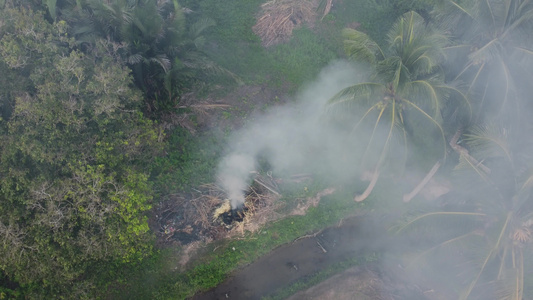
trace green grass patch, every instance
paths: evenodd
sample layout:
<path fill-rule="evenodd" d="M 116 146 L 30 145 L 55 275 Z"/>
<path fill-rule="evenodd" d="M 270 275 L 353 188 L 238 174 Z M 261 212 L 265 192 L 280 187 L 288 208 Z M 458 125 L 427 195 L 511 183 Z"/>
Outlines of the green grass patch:
<path fill-rule="evenodd" d="M 291 40 L 286 43 L 277 45 L 268 50 L 270 58 L 274 64 L 276 70 L 272 70 L 278 75 L 273 77 L 274 84 L 280 85 L 286 82 L 290 82 L 295 87 L 299 87 L 304 83 L 312 80 L 320 71 L 324 67 L 330 62 L 338 57 L 336 52 L 335 45 L 331 45 L 327 40 L 318 35 L 309 28 L 304 27 L 294 31 Z"/>
<path fill-rule="evenodd" d="M 225 145 L 225 138 L 223 134 L 212 131 L 199 133 L 195 136 L 185 129 L 181 128 L 177 128 L 169 135 L 166 150 L 166 155 L 155 159 L 155 162 L 151 176 L 156 194 L 156 198 L 172 193 L 188 191 L 192 187 L 213 182 L 218 163 Z"/>
<path fill-rule="evenodd" d="M 403 6 L 402 9 L 395 9 L 393 5 L 393 1 L 381 0 L 359 0 L 357 1 L 346 1 L 334 7 L 330 13 L 327 20 L 334 24 L 338 30 L 353 25 L 355 21 L 360 24 L 359 30 L 365 32 L 380 45 L 385 45 L 386 34 L 396 19 L 409 9 Z"/>
<path fill-rule="evenodd" d="M 267 49 L 262 46 L 260 38 L 251 30 L 256 21 L 255 16 L 259 13 L 261 4 L 265 2 L 260 0 L 238 0 L 221 2 L 216 0 L 202 0 L 200 1 L 183 1 L 183 6 L 189 7 L 195 11 L 194 15 L 190 14 L 191 22 L 198 18 L 207 17 L 215 20 L 217 25 L 207 31 L 205 35 L 208 42 L 205 50 L 209 57 L 222 66 L 229 69 L 239 75 L 246 83 L 250 84 L 289 85 L 293 91 L 303 83 L 314 78 L 327 63 L 338 57 L 338 44 L 333 44 L 323 36 L 317 34 L 307 27 L 303 27 L 294 31 L 292 39 L 287 43 L 274 46 Z"/>

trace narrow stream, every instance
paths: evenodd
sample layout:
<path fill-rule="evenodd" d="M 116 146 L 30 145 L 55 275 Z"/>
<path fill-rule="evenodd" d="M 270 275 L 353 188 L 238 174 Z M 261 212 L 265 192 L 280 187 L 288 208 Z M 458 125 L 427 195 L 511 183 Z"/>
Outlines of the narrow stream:
<path fill-rule="evenodd" d="M 304 238 L 279 247 L 251 264 L 234 272 L 226 281 L 211 290 L 193 297 L 194 300 L 230 299 L 259 299 L 274 292 L 278 289 L 291 284 L 306 276 L 311 275 L 335 263 L 357 256 L 363 257 L 367 254 L 383 250 L 383 241 L 386 234 L 385 230 L 367 217 L 354 217 L 343 220 L 341 226 L 329 227 L 313 237 Z"/>

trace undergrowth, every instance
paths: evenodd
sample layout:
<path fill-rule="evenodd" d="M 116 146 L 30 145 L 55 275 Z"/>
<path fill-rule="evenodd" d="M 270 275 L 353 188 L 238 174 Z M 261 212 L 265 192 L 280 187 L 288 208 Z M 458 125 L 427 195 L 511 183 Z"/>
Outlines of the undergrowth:
<path fill-rule="evenodd" d="M 187 192 L 193 187 L 208 183 L 214 182 L 216 167 L 221 156 L 225 139 L 224 135 L 215 131 L 203 132 L 194 135 L 182 128 L 178 128 L 169 135 L 168 139 L 165 156 L 155 158 L 155 162 L 151 178 L 154 183 L 154 188 L 156 195 L 156 199 L 160 199 L 171 193 L 182 192 Z"/>

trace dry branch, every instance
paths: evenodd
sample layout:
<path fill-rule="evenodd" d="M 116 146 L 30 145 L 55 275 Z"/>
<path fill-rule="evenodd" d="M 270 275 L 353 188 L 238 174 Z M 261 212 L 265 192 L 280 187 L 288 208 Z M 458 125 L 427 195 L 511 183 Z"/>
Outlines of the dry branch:
<path fill-rule="evenodd" d="M 271 192 L 278 196 L 281 196 L 279 192 L 275 191 L 273 188 L 269 187 L 264 183 L 262 183 L 259 179 L 255 178 L 254 181 L 255 182 L 257 183 Z"/>
<path fill-rule="evenodd" d="M 293 243 L 294 243 L 302 239 L 304 239 L 312 237 L 316 238 L 317 235 L 321 233 L 324 229 L 322 229 L 312 234 L 308 234 L 297 238 L 294 240 L 293 239 Z"/>
<path fill-rule="evenodd" d="M 322 246 L 318 240 L 316 240 L 317 245 L 318 245 L 323 252 L 323 253 L 327 253 L 327 250 Z"/>

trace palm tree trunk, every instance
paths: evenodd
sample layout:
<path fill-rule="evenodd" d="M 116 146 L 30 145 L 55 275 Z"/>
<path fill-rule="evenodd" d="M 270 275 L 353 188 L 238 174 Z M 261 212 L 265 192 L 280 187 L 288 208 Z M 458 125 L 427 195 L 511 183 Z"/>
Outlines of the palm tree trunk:
<path fill-rule="evenodd" d="M 408 194 L 404 194 L 403 199 L 404 203 L 410 202 L 425 186 L 431 179 L 435 174 L 441 166 L 440 162 L 437 162 L 418 185 L 409 193 Z"/>
<path fill-rule="evenodd" d="M 363 193 L 363 194 L 355 196 L 354 201 L 359 202 L 360 202 L 366 199 L 370 194 L 374 188 L 376 184 L 379 177 L 379 169 L 376 167 L 369 185 Z"/>

